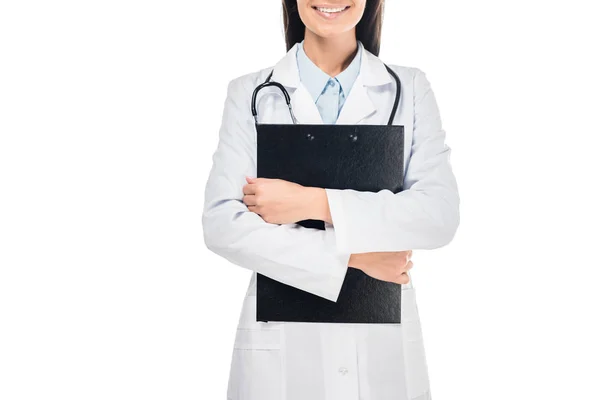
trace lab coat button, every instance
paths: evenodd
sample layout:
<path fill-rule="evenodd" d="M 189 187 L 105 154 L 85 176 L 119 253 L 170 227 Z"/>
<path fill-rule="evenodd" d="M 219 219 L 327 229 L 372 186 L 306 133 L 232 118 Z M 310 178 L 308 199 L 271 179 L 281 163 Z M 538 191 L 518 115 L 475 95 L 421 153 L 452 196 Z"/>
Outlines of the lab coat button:
<path fill-rule="evenodd" d="M 344 367 L 340 367 L 339 370 L 338 370 L 340 374 L 345 375 L 346 375 L 348 371 L 347 368 Z"/>

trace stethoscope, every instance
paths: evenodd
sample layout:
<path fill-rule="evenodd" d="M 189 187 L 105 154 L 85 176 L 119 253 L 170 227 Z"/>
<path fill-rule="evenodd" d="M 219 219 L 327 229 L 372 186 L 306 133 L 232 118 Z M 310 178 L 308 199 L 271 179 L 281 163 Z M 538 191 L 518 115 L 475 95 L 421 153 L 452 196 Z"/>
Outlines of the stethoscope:
<path fill-rule="evenodd" d="M 251 109 L 256 125 L 259 125 L 256 106 L 256 98 L 259 91 L 264 88 L 270 86 L 276 86 L 282 92 L 288 108 L 293 124 L 299 124 L 293 112 L 290 95 L 283 85 L 278 82 L 270 80 L 274 71 L 272 69 L 266 80 L 255 88 L 252 95 L 251 105 Z M 397 75 L 388 65 L 384 64 L 389 73 L 392 75 L 396 83 L 396 90 L 395 99 L 391 113 L 387 125 L 392 125 L 393 120 L 397 110 L 399 103 L 402 89 L 400 80 Z"/>

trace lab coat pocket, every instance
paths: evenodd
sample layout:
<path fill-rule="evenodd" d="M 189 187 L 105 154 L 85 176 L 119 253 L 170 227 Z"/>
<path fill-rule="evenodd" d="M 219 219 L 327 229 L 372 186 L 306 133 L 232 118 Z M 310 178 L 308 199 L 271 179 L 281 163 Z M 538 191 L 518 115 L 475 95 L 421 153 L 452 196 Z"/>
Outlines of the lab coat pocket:
<path fill-rule="evenodd" d="M 429 391 L 429 381 L 425 350 L 420 320 L 416 302 L 416 293 L 413 287 L 402 292 L 403 300 L 403 340 L 405 359 L 406 382 L 409 399 L 417 398 Z"/>
<path fill-rule="evenodd" d="M 228 390 L 228 399 L 235 400 L 277 400 L 281 399 L 283 377 L 281 339 L 282 332 L 281 325 L 255 321 L 255 308 L 256 296 L 245 296 L 244 303 L 236 334 L 231 363 L 231 369 Z"/>
<path fill-rule="evenodd" d="M 232 400 L 280 400 L 282 397 L 282 379 L 283 375 L 282 370 L 281 349 L 269 349 L 249 348 L 235 347 L 233 351 L 230 376 L 227 397 Z"/>

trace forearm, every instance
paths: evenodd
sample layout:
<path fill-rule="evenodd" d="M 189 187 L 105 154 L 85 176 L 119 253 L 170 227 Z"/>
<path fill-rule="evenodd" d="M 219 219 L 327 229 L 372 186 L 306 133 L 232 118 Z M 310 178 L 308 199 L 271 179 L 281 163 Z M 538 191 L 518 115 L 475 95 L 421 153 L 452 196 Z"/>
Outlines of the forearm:
<path fill-rule="evenodd" d="M 238 206 L 232 202 L 208 210 L 203 216 L 203 229 L 206 246 L 215 253 L 244 268 L 256 271 L 271 278 L 336 302 L 348 265 L 350 255 L 337 253 L 334 234 L 329 231 L 307 228 L 294 224 L 279 225 L 266 223 L 256 214 L 245 210 L 234 211 Z"/>

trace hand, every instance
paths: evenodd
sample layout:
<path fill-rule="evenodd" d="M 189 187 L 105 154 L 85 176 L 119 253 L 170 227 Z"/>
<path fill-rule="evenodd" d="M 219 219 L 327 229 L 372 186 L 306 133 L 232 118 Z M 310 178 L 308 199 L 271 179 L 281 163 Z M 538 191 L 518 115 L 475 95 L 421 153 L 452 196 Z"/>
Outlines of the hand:
<path fill-rule="evenodd" d="M 324 190 L 319 188 L 307 187 L 291 182 L 280 179 L 260 178 L 253 178 L 245 177 L 248 183 L 243 186 L 243 201 L 247 206 L 249 210 L 259 215 L 268 223 L 280 224 L 293 223 L 307 219 L 314 219 L 321 212 L 316 209 L 317 205 L 322 205 L 325 194 Z"/>
<path fill-rule="evenodd" d="M 412 255 L 412 250 L 407 251 L 391 252 L 380 252 L 358 253 L 352 254 L 349 261 L 349 266 L 360 269 L 368 275 L 376 279 L 401 284 L 407 284 L 410 279 L 407 272 L 414 266 L 410 259 Z"/>

